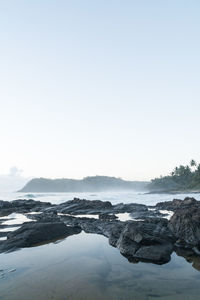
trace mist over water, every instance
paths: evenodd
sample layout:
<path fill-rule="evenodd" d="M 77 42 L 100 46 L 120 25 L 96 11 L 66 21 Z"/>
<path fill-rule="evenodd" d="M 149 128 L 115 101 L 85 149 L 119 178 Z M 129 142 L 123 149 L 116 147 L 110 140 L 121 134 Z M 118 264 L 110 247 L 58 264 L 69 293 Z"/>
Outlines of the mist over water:
<path fill-rule="evenodd" d="M 109 201 L 113 204 L 124 203 L 136 203 L 148 205 L 154 205 L 159 202 L 170 201 L 174 199 L 174 198 L 183 200 L 186 196 L 194 197 L 196 200 L 200 200 L 200 193 L 196 194 L 174 194 L 176 195 L 170 194 L 147 194 L 144 192 L 125 191 L 121 192 L 103 192 L 93 193 L 89 192 L 79 193 L 72 192 L 74 193 L 22 193 L 10 192 L 0 193 L 0 200 L 5 200 L 10 201 L 18 199 L 30 199 L 39 200 L 45 202 L 50 202 L 53 204 L 59 204 L 63 202 L 77 198 L 91 200 L 96 200 Z"/>

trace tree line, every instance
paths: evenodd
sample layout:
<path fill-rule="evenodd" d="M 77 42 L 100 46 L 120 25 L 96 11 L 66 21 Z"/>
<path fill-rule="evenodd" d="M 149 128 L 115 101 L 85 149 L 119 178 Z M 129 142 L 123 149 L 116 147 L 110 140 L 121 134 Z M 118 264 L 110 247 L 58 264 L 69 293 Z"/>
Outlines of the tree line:
<path fill-rule="evenodd" d="M 176 190 L 196 190 L 200 189 L 200 164 L 198 163 L 193 159 L 192 159 L 188 165 L 181 165 L 177 167 L 175 167 L 173 171 L 167 176 L 162 176 L 158 178 L 153 179 L 149 185 L 149 188 L 151 191 L 156 190 L 164 191 L 171 190 L 171 191 Z"/>

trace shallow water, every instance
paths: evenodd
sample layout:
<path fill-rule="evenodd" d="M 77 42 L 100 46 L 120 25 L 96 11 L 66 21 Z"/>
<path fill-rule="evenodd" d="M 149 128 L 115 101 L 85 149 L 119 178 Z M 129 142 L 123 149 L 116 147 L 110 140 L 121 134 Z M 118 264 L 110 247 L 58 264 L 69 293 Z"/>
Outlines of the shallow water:
<path fill-rule="evenodd" d="M 133 219 L 135 218 L 131 217 L 129 213 L 117 213 L 119 214 L 115 214 L 115 215 L 118 219 L 119 220 L 123 222 L 126 221 L 133 220 L 138 221 L 138 219 Z"/>
<path fill-rule="evenodd" d="M 27 218 L 25 215 L 17 213 L 13 213 L 11 214 L 7 215 L 9 216 L 0 217 L 0 233 L 7 233 L 13 231 L 14 231 L 22 227 L 17 225 L 21 225 L 25 222 L 32 222 L 35 220 Z M 6 238 L 1 236 L 0 241 L 3 240 L 7 239 Z M 4 226 L 5 226 L 7 227 L 4 228 Z M 3 226 L 3 229 L 2 227 Z"/>
<path fill-rule="evenodd" d="M 0 217 L 1 226 L 2 225 L 20 225 L 24 223 L 25 222 L 32 222 L 33 220 L 26 217 L 25 215 L 17 213 L 13 213 L 5 217 Z"/>
<path fill-rule="evenodd" d="M 58 243 L 53 243 L 37 247 L 24 249 L 16 252 L 0 255 L 0 299 L 7 300 L 12 300 L 16 299 L 25 300 L 41 300 L 54 299 L 59 300 L 63 299 L 78 300 L 91 300 L 96 299 L 113 300 L 122 299 L 127 300 L 131 299 L 138 300 L 152 300 L 158 298 L 162 300 L 187 300 L 195 300 L 199 299 L 200 289 L 200 273 L 189 263 L 182 257 L 173 254 L 172 259 L 169 263 L 161 266 L 148 263 L 143 263 L 133 264 L 129 262 L 121 255 L 117 249 L 110 246 L 107 239 L 103 236 L 92 234 L 83 233 L 69 237 Z M 199 260 L 196 265 L 200 265 Z"/>

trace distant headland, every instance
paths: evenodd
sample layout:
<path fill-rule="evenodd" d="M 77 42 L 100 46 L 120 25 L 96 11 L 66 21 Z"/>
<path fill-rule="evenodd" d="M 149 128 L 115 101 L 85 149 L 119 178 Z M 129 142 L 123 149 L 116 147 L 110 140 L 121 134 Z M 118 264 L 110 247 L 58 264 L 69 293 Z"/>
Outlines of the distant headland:
<path fill-rule="evenodd" d="M 59 179 L 35 178 L 29 181 L 19 192 L 93 192 L 110 191 L 131 190 L 142 191 L 146 190 L 147 186 L 148 186 L 149 182 L 145 181 L 127 181 L 120 178 L 105 176 L 90 176 L 79 180 L 75 179 L 65 179 L 67 178 Z"/>
<path fill-rule="evenodd" d="M 120 178 L 107 176 L 89 176 L 82 179 L 67 179 L 65 178 L 59 179 L 35 178 L 29 181 L 19 192 L 36 192 L 34 193 L 41 192 L 96 192 L 119 191 L 128 190 L 133 191 L 142 191 L 150 193 L 196 193 L 200 193 L 200 164 L 198 164 L 193 160 L 191 160 L 189 165 L 180 165 L 179 167 L 175 167 L 173 171 L 169 175 L 165 176 L 161 176 L 150 181 L 130 181 L 124 180 Z"/>

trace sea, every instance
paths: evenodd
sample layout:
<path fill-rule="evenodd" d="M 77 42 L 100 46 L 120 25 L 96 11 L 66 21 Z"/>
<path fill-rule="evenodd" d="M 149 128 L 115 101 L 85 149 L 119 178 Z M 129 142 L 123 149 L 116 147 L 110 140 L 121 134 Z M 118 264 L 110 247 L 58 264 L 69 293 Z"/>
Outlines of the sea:
<path fill-rule="evenodd" d="M 63 202 L 77 198 L 91 200 L 96 200 L 109 201 L 113 204 L 124 203 L 138 203 L 148 205 L 154 205 L 159 202 L 168 201 L 175 199 L 183 199 L 186 197 L 193 197 L 198 200 L 200 200 L 200 193 L 192 194 L 150 194 L 143 191 L 138 192 L 134 191 L 121 191 L 117 192 L 97 192 L 93 193 L 89 192 L 71 193 L 30 193 L 8 192 L 0 192 L 0 200 L 12 201 L 18 199 L 32 199 L 46 202 L 50 202 L 53 204 L 59 204 Z"/>
<path fill-rule="evenodd" d="M 184 257 L 174 252 L 169 263 L 162 265 L 141 262 L 137 263 L 131 263 L 125 257 L 121 255 L 118 249 L 110 246 L 106 237 L 95 234 L 89 234 L 82 231 L 80 234 L 71 236 L 65 239 L 39 246 L 38 247 L 26 248 L 13 252 L 0 254 L 0 299 L 6 300 L 98 300 L 197 300 L 200 296 L 200 256 Z M 109 201 L 114 204 L 121 203 L 139 203 L 148 205 L 152 205 L 162 201 L 168 201 L 174 199 L 183 199 L 187 196 L 191 196 L 200 201 L 200 194 L 182 194 L 178 195 L 158 194 L 146 194 L 143 192 L 129 192 L 81 193 L 0 193 L 0 199 L 9 201 L 17 199 L 31 199 L 50 202 L 56 204 L 77 198 L 93 200 Z"/>

